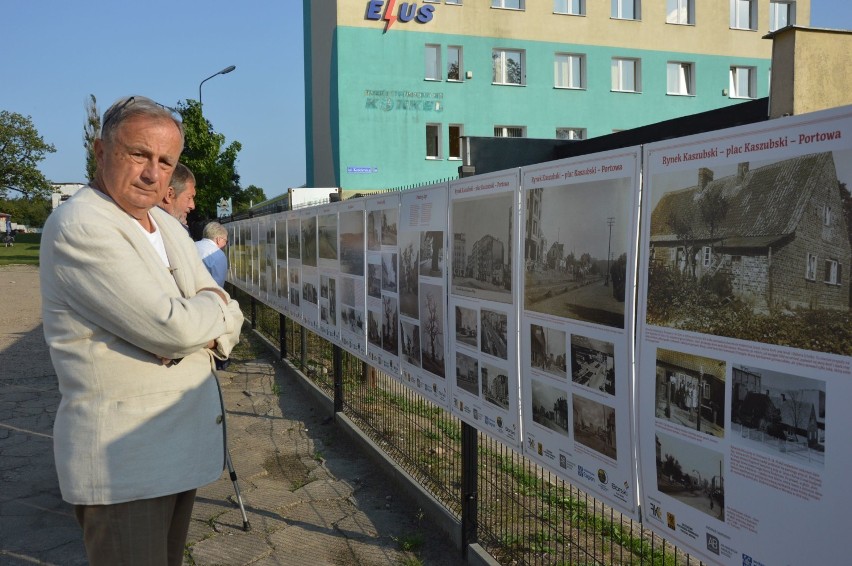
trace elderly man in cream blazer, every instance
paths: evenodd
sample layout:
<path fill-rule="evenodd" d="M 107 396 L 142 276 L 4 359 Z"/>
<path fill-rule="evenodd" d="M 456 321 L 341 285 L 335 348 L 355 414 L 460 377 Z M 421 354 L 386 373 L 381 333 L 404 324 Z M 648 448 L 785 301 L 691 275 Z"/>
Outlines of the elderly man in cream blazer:
<path fill-rule="evenodd" d="M 215 359 L 225 359 L 238 340 L 243 318 L 238 306 L 212 279 L 198 257 L 195 246 L 178 221 L 154 205 L 161 201 L 183 147 L 183 125 L 167 109 L 142 96 L 121 99 L 104 114 L 102 132 L 94 147 L 98 166 L 95 180 L 51 214 L 44 228 L 40 257 L 44 331 L 62 395 L 54 425 L 54 451 L 62 498 L 74 505 L 91 564 L 181 564 L 196 488 L 219 479 L 225 464 L 224 421 L 214 369 Z"/>

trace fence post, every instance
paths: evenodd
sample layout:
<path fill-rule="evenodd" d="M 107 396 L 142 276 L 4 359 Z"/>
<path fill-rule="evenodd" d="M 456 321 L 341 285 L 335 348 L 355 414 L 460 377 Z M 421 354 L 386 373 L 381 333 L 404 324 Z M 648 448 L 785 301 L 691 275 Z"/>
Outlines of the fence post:
<path fill-rule="evenodd" d="M 467 558 L 469 545 L 478 542 L 478 523 L 477 519 L 478 497 L 478 442 L 477 429 L 463 421 L 462 424 L 461 450 L 462 454 L 462 511 L 461 515 L 462 523 L 462 548 L 463 558 Z"/>
<path fill-rule="evenodd" d="M 283 360 L 287 357 L 286 330 L 286 317 L 283 313 L 279 313 L 279 345 L 280 359 Z"/>
<path fill-rule="evenodd" d="M 300 360 L 301 368 L 303 372 L 307 364 L 307 331 L 305 326 L 300 325 L 301 349 L 300 356 Z"/>
<path fill-rule="evenodd" d="M 333 345 L 333 372 L 334 404 L 334 413 L 343 412 L 343 378 L 342 355 L 342 348 L 337 345 Z"/>
<path fill-rule="evenodd" d="M 256 329 L 256 300 L 254 296 L 252 296 L 250 302 L 251 329 L 254 330 Z"/>

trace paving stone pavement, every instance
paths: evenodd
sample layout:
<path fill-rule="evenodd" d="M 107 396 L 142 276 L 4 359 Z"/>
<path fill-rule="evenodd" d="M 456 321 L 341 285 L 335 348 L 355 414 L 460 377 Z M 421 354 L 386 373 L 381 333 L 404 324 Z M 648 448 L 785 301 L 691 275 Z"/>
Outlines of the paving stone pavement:
<path fill-rule="evenodd" d="M 447 566 L 464 563 L 459 552 L 414 503 L 342 434 L 329 414 L 323 414 L 289 368 L 264 351 L 249 348 L 247 357 L 236 360 L 220 377 L 226 407 L 230 451 L 251 529 L 244 532 L 242 517 L 227 470 L 218 481 L 199 489 L 191 523 L 184 565 L 227 565 L 424 565 Z M 0 566 L 43 564 L 70 566 L 87 564 L 80 531 L 69 505 L 61 500 L 52 452 L 52 423 L 60 398 L 41 329 L 37 269 L 15 266 L 0 268 L 0 389 Z M 415 545 L 414 552 L 401 550 L 406 543 Z"/>

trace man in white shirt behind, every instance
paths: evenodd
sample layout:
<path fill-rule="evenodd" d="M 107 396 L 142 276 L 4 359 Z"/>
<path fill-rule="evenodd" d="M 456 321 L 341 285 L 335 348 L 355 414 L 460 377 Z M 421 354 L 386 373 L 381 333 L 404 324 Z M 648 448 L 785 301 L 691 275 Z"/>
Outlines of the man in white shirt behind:
<path fill-rule="evenodd" d="M 227 257 L 222 250 L 228 242 L 228 231 L 219 223 L 214 221 L 207 224 L 203 231 L 203 239 L 195 243 L 200 257 L 203 263 L 219 287 L 224 287 L 224 283 L 228 268 Z"/>

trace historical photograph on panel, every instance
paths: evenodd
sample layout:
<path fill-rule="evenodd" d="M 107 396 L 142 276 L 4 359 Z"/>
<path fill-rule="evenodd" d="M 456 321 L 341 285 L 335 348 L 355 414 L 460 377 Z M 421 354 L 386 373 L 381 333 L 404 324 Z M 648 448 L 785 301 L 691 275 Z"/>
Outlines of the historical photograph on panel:
<path fill-rule="evenodd" d="M 657 458 L 656 465 L 657 487 L 659 491 L 720 521 L 725 521 L 724 463 L 722 454 L 676 437 L 658 432 L 655 436 Z"/>
<path fill-rule="evenodd" d="M 300 306 L 300 273 L 298 269 L 288 269 L 289 281 L 289 300 L 292 305 L 297 307 Z"/>
<path fill-rule="evenodd" d="M 280 298 L 286 298 L 287 296 L 288 283 L 287 272 L 287 267 L 284 265 L 278 265 L 278 271 L 277 284 L 276 295 Z"/>
<path fill-rule="evenodd" d="M 380 251 L 382 242 L 382 223 L 383 211 L 379 210 L 375 210 L 367 213 L 367 249 L 370 251 Z"/>
<path fill-rule="evenodd" d="M 301 219 L 301 240 L 302 248 L 301 257 L 303 265 L 317 267 L 317 239 L 316 234 L 317 220 L 315 216 Z"/>
<path fill-rule="evenodd" d="M 444 268 L 444 231 L 425 231 L 420 233 L 419 275 L 423 276 L 439 278 L 443 276 Z"/>
<path fill-rule="evenodd" d="M 732 386 L 731 411 L 732 441 L 741 446 L 770 453 L 778 457 L 800 464 L 810 464 L 823 468 L 825 461 L 825 425 L 826 385 L 824 381 L 750 366 L 734 365 L 731 374 Z"/>
<path fill-rule="evenodd" d="M 456 386 L 461 389 L 475 396 L 479 397 L 479 364 L 477 359 L 457 351 L 456 354 Z"/>
<path fill-rule="evenodd" d="M 318 298 L 316 285 L 313 281 L 303 280 L 302 285 L 302 298 L 307 302 L 316 305 L 318 301 Z"/>
<path fill-rule="evenodd" d="M 561 379 L 567 379 L 566 354 L 566 332 L 548 327 L 535 324 L 530 324 L 530 358 L 532 367 Z"/>
<path fill-rule="evenodd" d="M 403 232 L 398 236 L 399 246 L 399 293 L 401 314 L 413 318 L 418 318 L 418 267 L 420 252 L 420 232 Z"/>
<path fill-rule="evenodd" d="M 361 334 L 364 328 L 363 315 L 362 311 L 353 307 L 345 305 L 342 305 L 340 310 L 341 314 L 341 325 L 350 332 L 356 334 Z"/>
<path fill-rule="evenodd" d="M 342 278 L 340 284 L 340 299 L 342 304 L 355 307 L 360 305 L 360 301 L 357 300 L 356 293 L 357 293 L 355 280 L 350 278 Z"/>
<path fill-rule="evenodd" d="M 404 360 L 409 364 L 420 367 L 421 363 L 420 328 L 418 324 L 404 320 L 401 322 L 402 340 L 401 349 Z"/>
<path fill-rule="evenodd" d="M 510 192 L 486 198 L 458 200 L 452 203 L 452 224 L 454 232 L 452 237 L 453 253 L 452 292 L 458 295 L 507 303 L 512 303 L 511 246 L 513 232 L 514 206 L 514 193 Z"/>
<path fill-rule="evenodd" d="M 483 361 L 481 365 L 481 379 L 482 395 L 486 401 L 505 410 L 509 410 L 509 389 L 508 370 L 503 367 L 499 367 Z"/>
<path fill-rule="evenodd" d="M 809 154 L 775 162 L 748 162 L 654 176 L 652 185 L 648 274 L 647 323 L 656 325 L 843 355 L 852 355 L 852 342 L 846 333 L 836 333 L 835 328 L 849 327 L 850 283 L 848 267 L 852 262 L 852 228 L 848 213 L 852 183 L 851 152 Z"/>
<path fill-rule="evenodd" d="M 331 276 L 328 281 L 328 299 L 329 317 L 328 321 L 330 325 L 335 326 L 337 325 L 337 292 L 336 290 L 337 280 Z"/>
<path fill-rule="evenodd" d="M 382 267 L 381 263 L 367 263 L 367 292 L 370 297 L 381 298 L 382 274 Z"/>
<path fill-rule="evenodd" d="M 508 360 L 508 317 L 506 313 L 483 308 L 480 313 L 481 333 L 481 352 L 506 360 Z"/>
<path fill-rule="evenodd" d="M 286 262 L 288 257 L 287 252 L 288 235 L 287 228 L 287 223 L 284 219 L 275 221 L 276 247 L 277 260 L 280 262 Z"/>
<path fill-rule="evenodd" d="M 339 216 L 340 258 L 340 269 L 342 273 L 359 276 L 364 276 L 364 213 L 360 210 L 343 212 Z"/>
<path fill-rule="evenodd" d="M 466 344 L 474 348 L 478 348 L 478 330 L 479 314 L 476 309 L 471 309 L 459 306 L 455 306 L 455 321 L 456 341 L 462 343 Z"/>
<path fill-rule="evenodd" d="M 574 435 L 577 442 L 599 453 L 617 461 L 617 449 L 616 420 L 615 409 L 602 403 L 573 393 L 572 400 Z"/>
<path fill-rule="evenodd" d="M 319 256 L 321 259 L 334 260 L 338 260 L 338 235 L 337 214 L 327 214 L 318 216 L 318 246 Z"/>
<path fill-rule="evenodd" d="M 369 343 L 377 348 L 381 348 L 382 346 L 381 330 L 382 322 L 382 315 L 380 311 L 370 309 L 367 313 L 368 318 L 367 335 Z"/>
<path fill-rule="evenodd" d="M 329 276 L 324 274 L 320 274 L 320 297 L 324 299 L 328 299 L 328 286 Z"/>
<path fill-rule="evenodd" d="M 397 301 L 395 297 L 385 295 L 382 298 L 382 348 L 393 355 L 398 355 L 398 321 L 399 317 Z"/>
<path fill-rule="evenodd" d="M 615 384 L 614 344 L 603 340 L 599 340 L 576 334 L 571 334 L 571 372 L 573 382 L 612 395 L 616 393 Z"/>
<path fill-rule="evenodd" d="M 398 215 L 398 208 L 393 208 L 380 211 L 381 217 L 381 244 L 387 246 L 397 246 Z"/>
<path fill-rule="evenodd" d="M 300 221 L 297 219 L 290 219 L 287 223 L 287 237 L 288 257 L 292 259 L 301 259 L 300 240 Z"/>
<path fill-rule="evenodd" d="M 726 365 L 724 361 L 661 348 L 658 348 L 656 358 L 656 402 L 655 413 L 657 417 L 703 433 L 724 438 L 725 406 L 725 385 Z"/>
<path fill-rule="evenodd" d="M 565 436 L 569 436 L 568 409 L 567 394 L 564 389 L 558 388 L 533 378 L 531 382 L 531 404 L 533 421 L 542 426 Z"/>
<path fill-rule="evenodd" d="M 397 289 L 397 281 L 398 277 L 397 270 L 397 253 L 383 252 L 381 255 L 382 289 L 382 290 L 396 293 Z"/>
<path fill-rule="evenodd" d="M 441 378 L 446 377 L 444 353 L 444 328 L 445 324 L 444 317 L 445 294 L 442 286 L 423 283 L 420 287 L 420 316 L 421 338 L 422 368 Z"/>
<path fill-rule="evenodd" d="M 632 180 L 626 178 L 525 191 L 524 265 L 525 287 L 524 308 L 530 311 L 570 318 L 624 329 L 625 298 L 628 291 L 627 274 L 632 208 Z"/>

